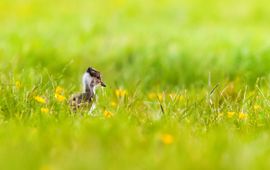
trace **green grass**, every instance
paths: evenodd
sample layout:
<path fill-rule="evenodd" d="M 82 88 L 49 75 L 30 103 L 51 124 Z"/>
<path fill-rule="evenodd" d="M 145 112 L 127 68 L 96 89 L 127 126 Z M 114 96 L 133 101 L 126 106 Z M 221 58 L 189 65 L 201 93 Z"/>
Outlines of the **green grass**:
<path fill-rule="evenodd" d="M 192 0 L 127 1 L 121 0 L 81 0 L 77 1 L 67 0 L 54 1 L 36 0 L 1 0 L 0 5 L 0 160 L 0 169 L 54 170 L 71 169 L 269 169 L 270 141 L 270 92 L 269 88 L 270 78 L 270 34 L 269 30 L 270 4 L 265 0 L 240 0 L 236 1 Z M 101 71 L 104 79 L 108 87 L 97 91 L 99 97 L 94 117 L 88 116 L 86 109 L 76 113 L 72 113 L 67 103 L 57 101 L 54 95 L 57 85 L 65 89 L 62 95 L 68 98 L 73 93 L 80 91 L 82 74 L 89 65 Z M 41 96 L 46 99 L 47 104 L 37 103 L 34 96 Z M 128 92 L 125 96 L 117 96 L 115 92 L 120 88 Z M 47 108 L 49 113 L 42 113 L 40 108 Z M 112 117 L 107 118 L 103 112 L 112 113 Z M 232 117 L 228 116 L 228 112 L 234 112 Z M 20 87 L 15 85 L 20 82 Z"/>

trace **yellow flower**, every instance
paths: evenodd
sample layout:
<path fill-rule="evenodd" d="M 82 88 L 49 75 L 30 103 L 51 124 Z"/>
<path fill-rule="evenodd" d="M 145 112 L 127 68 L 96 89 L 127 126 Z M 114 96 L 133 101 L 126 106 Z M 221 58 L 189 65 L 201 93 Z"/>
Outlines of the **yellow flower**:
<path fill-rule="evenodd" d="M 228 118 L 232 118 L 235 114 L 235 112 L 227 112 L 227 116 Z"/>
<path fill-rule="evenodd" d="M 242 119 L 246 119 L 248 115 L 245 113 L 240 112 L 239 115 L 239 119 L 244 120 Z"/>
<path fill-rule="evenodd" d="M 58 86 L 57 86 L 55 90 L 55 93 L 58 94 L 62 94 L 64 90 L 62 87 Z"/>
<path fill-rule="evenodd" d="M 173 143 L 174 139 L 172 135 L 170 134 L 169 134 L 165 133 L 167 134 L 162 134 L 161 136 L 161 140 L 163 143 L 164 144 L 168 145 Z"/>
<path fill-rule="evenodd" d="M 112 107 L 116 107 L 117 105 L 117 103 L 113 101 L 110 103 Z"/>
<path fill-rule="evenodd" d="M 148 98 L 152 100 L 158 98 L 159 101 L 162 101 L 163 99 L 163 93 L 154 93 L 152 92 L 148 94 Z"/>
<path fill-rule="evenodd" d="M 66 97 L 62 95 L 55 93 L 55 97 L 57 101 L 62 102 L 67 99 L 66 98 Z"/>
<path fill-rule="evenodd" d="M 34 99 L 38 102 L 44 104 L 46 103 L 46 100 L 40 96 L 35 96 Z"/>
<path fill-rule="evenodd" d="M 16 88 L 19 89 L 20 89 L 22 85 L 20 81 L 16 81 L 15 84 Z"/>
<path fill-rule="evenodd" d="M 49 109 L 47 108 L 42 107 L 41 109 L 40 109 L 42 113 L 48 113 L 49 111 Z"/>
<path fill-rule="evenodd" d="M 127 95 L 127 93 L 128 95 L 127 90 L 121 89 L 116 89 L 115 92 L 116 96 L 119 97 L 123 97 Z"/>
<path fill-rule="evenodd" d="M 112 112 L 105 110 L 103 114 L 105 118 L 111 118 L 113 116 Z"/>
<path fill-rule="evenodd" d="M 256 111 L 258 111 L 262 109 L 260 105 L 256 104 L 253 106 L 253 109 Z"/>

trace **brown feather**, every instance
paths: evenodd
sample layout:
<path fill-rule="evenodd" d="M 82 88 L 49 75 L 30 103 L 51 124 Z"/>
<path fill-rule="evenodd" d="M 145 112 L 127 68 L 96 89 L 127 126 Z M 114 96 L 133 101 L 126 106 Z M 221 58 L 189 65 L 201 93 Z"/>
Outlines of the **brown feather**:
<path fill-rule="evenodd" d="M 94 99 L 94 94 L 89 92 L 85 93 L 81 93 L 73 95 L 70 99 L 69 102 L 70 105 L 73 110 L 76 110 L 83 107 L 87 106 L 87 107 L 93 103 Z"/>

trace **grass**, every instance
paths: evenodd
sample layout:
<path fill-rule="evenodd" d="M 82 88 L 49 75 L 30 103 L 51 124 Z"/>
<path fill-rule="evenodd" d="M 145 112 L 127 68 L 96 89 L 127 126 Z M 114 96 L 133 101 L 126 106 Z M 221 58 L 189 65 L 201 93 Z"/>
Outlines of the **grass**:
<path fill-rule="evenodd" d="M 212 1 L 183 0 L 136 1 L 109 0 L 93 1 L 80 0 L 76 2 L 69 0 L 52 1 L 38 0 L 1 0 L 0 5 L 0 124 L 0 169 L 32 169 L 47 170 L 70 169 L 269 169 L 270 148 L 268 143 L 270 139 L 269 90 L 270 71 L 269 2 L 265 0 Z M 98 102 L 94 117 L 88 116 L 85 110 L 72 114 L 66 101 L 72 93 L 80 91 L 81 87 L 80 81 L 82 74 L 89 65 L 100 70 L 108 87 L 98 90 Z"/>

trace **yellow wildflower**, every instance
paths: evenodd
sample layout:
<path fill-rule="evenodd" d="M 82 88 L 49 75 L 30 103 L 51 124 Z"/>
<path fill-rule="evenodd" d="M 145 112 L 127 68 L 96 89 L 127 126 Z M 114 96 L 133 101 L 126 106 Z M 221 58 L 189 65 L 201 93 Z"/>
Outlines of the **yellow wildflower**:
<path fill-rule="evenodd" d="M 164 134 L 161 135 L 161 139 L 162 143 L 168 145 L 173 143 L 174 139 L 172 135 L 170 134 L 166 134 L 168 133 Z"/>
<path fill-rule="evenodd" d="M 232 118 L 235 114 L 235 112 L 227 112 L 227 116 L 228 118 Z"/>
<path fill-rule="evenodd" d="M 117 105 L 117 103 L 113 101 L 110 103 L 112 107 L 116 107 Z"/>
<path fill-rule="evenodd" d="M 65 99 L 66 101 L 66 97 L 62 95 L 56 93 L 55 96 L 56 100 L 60 102 L 64 101 Z"/>
<path fill-rule="evenodd" d="M 64 90 L 62 87 L 58 86 L 57 86 L 55 90 L 55 93 L 58 94 L 62 94 Z"/>
<path fill-rule="evenodd" d="M 22 85 L 20 81 L 16 81 L 15 84 L 16 88 L 19 89 L 20 89 Z"/>
<path fill-rule="evenodd" d="M 123 97 L 127 95 L 127 93 L 128 95 L 127 90 L 121 89 L 116 89 L 115 92 L 116 96 L 119 97 Z"/>
<path fill-rule="evenodd" d="M 253 108 L 256 112 L 257 111 L 262 109 L 260 105 L 256 104 L 253 106 Z"/>
<path fill-rule="evenodd" d="M 239 115 L 239 119 L 244 120 L 242 119 L 246 119 L 248 115 L 246 113 L 240 112 Z"/>
<path fill-rule="evenodd" d="M 44 104 L 46 103 L 46 101 L 43 97 L 39 96 L 35 96 L 34 99 L 38 102 Z"/>
<path fill-rule="evenodd" d="M 112 112 L 105 110 L 103 114 L 105 118 L 111 118 L 113 116 Z"/>
<path fill-rule="evenodd" d="M 154 93 L 152 92 L 148 94 L 148 98 L 152 100 L 158 98 L 159 101 L 162 101 L 163 99 L 163 93 Z"/>
<path fill-rule="evenodd" d="M 42 107 L 41 109 L 40 109 L 42 113 L 48 113 L 49 111 L 49 109 L 47 108 Z"/>

